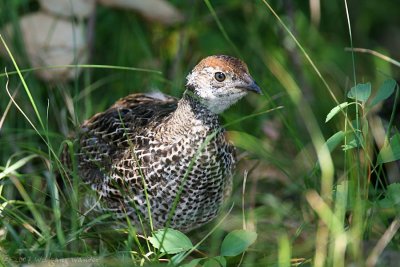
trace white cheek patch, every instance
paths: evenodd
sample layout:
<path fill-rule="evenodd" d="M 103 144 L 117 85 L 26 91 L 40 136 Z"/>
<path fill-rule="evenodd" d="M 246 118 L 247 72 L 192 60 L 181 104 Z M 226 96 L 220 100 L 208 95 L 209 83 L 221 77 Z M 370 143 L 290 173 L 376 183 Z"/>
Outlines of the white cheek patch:
<path fill-rule="evenodd" d="M 197 94 L 201 99 L 208 100 L 212 100 L 217 98 L 218 97 L 214 94 L 217 92 L 214 92 L 213 88 L 208 86 L 209 87 L 202 87 L 196 90 Z"/>
<path fill-rule="evenodd" d="M 234 88 L 234 85 L 230 86 L 226 83 L 225 86 L 221 87 L 212 86 L 213 78 L 215 72 L 220 70 L 210 67 L 205 67 L 201 72 L 196 74 L 190 73 L 187 77 L 187 83 L 193 85 L 200 100 L 208 109 L 214 113 L 218 114 L 222 112 L 228 108 L 235 103 L 245 95 L 247 95 L 245 91 Z"/>

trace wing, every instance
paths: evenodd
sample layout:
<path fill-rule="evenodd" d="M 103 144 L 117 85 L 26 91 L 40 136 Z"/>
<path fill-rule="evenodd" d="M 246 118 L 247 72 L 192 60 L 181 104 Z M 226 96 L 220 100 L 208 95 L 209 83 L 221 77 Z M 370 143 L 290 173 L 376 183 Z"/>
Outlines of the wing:
<path fill-rule="evenodd" d="M 140 136 L 143 132 L 147 132 L 152 125 L 157 125 L 169 116 L 177 108 L 177 99 L 172 97 L 161 94 L 156 95 L 136 94 L 132 94 L 117 101 L 114 105 L 104 112 L 97 114 L 82 124 L 77 137 L 78 145 L 77 157 L 78 161 L 78 172 L 82 179 L 93 187 L 99 189 L 105 184 L 109 183 L 113 174 L 112 166 L 114 161 L 118 161 L 131 146 L 135 146 L 135 136 Z M 116 175 L 122 177 L 124 175 Z"/>

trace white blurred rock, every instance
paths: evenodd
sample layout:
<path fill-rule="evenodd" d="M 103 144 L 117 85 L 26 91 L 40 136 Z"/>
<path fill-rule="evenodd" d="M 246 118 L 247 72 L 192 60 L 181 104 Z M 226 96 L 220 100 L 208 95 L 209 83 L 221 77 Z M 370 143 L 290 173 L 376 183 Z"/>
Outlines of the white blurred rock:
<path fill-rule="evenodd" d="M 55 66 L 75 64 L 82 64 L 86 63 L 87 57 L 87 50 L 83 27 L 75 24 L 70 21 L 54 17 L 42 12 L 37 12 L 21 17 L 20 22 L 21 32 L 25 46 L 29 61 L 34 68 L 50 66 Z M 69 80 L 75 77 L 77 69 L 73 68 L 62 67 L 60 68 L 36 70 L 35 72 L 40 78 L 46 81 L 61 82 Z M 7 24 L 2 31 L 6 39 L 10 47 L 13 33 L 13 28 L 11 24 Z"/>
<path fill-rule="evenodd" d="M 182 21 L 184 17 L 176 8 L 169 3 L 163 0 L 98 0 L 99 3 L 104 5 L 118 8 L 135 10 L 145 17 L 151 20 L 160 22 L 168 25 L 177 23 Z"/>
<path fill-rule="evenodd" d="M 66 17 L 73 17 L 84 18 L 88 17 L 95 8 L 96 0 L 39 0 L 41 7 L 52 14 L 61 16 Z"/>

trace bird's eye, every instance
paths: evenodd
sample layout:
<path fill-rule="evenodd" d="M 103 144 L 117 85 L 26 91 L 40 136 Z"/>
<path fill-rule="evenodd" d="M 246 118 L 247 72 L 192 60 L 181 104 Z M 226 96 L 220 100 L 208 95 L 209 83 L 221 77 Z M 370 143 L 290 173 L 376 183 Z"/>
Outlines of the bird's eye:
<path fill-rule="evenodd" d="M 215 76 L 215 79 L 219 82 L 221 82 L 225 80 L 226 78 L 225 74 L 221 72 L 216 72 L 214 78 Z"/>

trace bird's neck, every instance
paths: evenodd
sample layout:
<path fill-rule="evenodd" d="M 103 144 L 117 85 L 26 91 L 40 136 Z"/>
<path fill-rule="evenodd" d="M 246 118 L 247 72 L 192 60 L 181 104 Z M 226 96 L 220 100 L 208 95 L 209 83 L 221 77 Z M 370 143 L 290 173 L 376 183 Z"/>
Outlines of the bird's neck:
<path fill-rule="evenodd" d="M 220 126 L 218 115 L 212 112 L 203 105 L 190 90 L 187 89 L 180 100 L 178 101 L 177 108 L 171 115 L 164 125 L 159 125 L 159 133 L 163 133 L 167 132 L 172 134 L 167 135 L 163 134 L 158 135 L 158 139 L 167 142 L 175 141 L 183 136 L 190 135 L 203 135 L 205 137 L 216 131 L 220 132 L 224 130 Z"/>
<path fill-rule="evenodd" d="M 211 128 L 215 128 L 219 127 L 219 120 L 218 115 L 210 111 L 205 105 L 201 103 L 197 96 L 188 88 L 187 88 L 182 97 L 178 102 L 177 108 L 173 114 L 170 121 L 171 123 L 175 123 L 181 125 L 185 125 L 189 127 L 194 126 L 198 126 L 200 125 Z"/>

